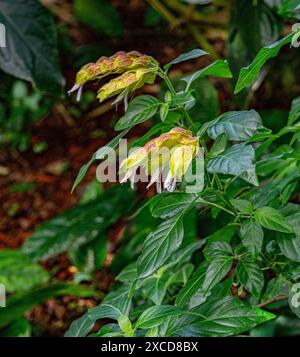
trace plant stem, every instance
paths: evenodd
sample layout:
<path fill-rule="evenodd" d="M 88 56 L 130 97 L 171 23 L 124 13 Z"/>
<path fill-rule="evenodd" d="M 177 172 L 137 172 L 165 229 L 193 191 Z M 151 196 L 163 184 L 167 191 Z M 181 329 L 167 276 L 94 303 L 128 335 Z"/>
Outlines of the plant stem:
<path fill-rule="evenodd" d="M 281 295 L 269 300 L 267 300 L 264 302 L 260 304 L 255 305 L 260 308 L 264 307 L 275 302 L 278 302 L 279 301 L 288 299 L 288 296 L 286 295 Z"/>
<path fill-rule="evenodd" d="M 222 206 L 218 205 L 218 204 L 203 200 L 204 201 L 200 201 L 203 203 L 208 205 L 213 206 L 222 210 L 233 216 L 236 216 L 235 213 Z"/>
<path fill-rule="evenodd" d="M 162 77 L 165 81 L 168 87 L 168 88 L 172 94 L 173 95 L 175 96 L 177 94 L 175 89 L 171 81 L 166 72 L 161 69 L 160 68 L 160 73 Z M 188 113 L 183 106 L 179 106 L 179 109 L 184 117 L 187 121 L 191 127 L 194 133 L 196 133 L 196 129 L 194 124 L 193 121 Z"/>

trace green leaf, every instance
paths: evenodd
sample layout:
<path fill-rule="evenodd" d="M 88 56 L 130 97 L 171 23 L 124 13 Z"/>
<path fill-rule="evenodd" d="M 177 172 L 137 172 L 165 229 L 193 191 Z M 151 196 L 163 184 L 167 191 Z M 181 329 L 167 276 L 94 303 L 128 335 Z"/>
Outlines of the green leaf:
<path fill-rule="evenodd" d="M 230 243 L 230 242 L 232 238 L 235 234 L 236 228 L 234 225 L 227 225 L 219 229 L 207 237 L 206 238 L 209 244 L 213 242 L 220 241 L 228 243 Z"/>
<path fill-rule="evenodd" d="M 97 238 L 103 238 L 103 235 L 107 228 L 127 213 L 130 207 L 128 203 L 133 202 L 134 194 L 130 188 L 127 186 L 117 186 L 107 190 L 97 199 L 85 204 L 82 204 L 69 210 L 65 213 L 41 225 L 35 231 L 26 241 L 22 248 L 23 252 L 35 261 L 44 260 L 69 250 L 77 248 Z"/>
<path fill-rule="evenodd" d="M 122 138 L 128 133 L 130 129 L 126 129 L 109 142 L 108 144 L 101 148 L 96 151 L 95 155 L 95 159 L 100 160 L 105 159 L 108 154 L 116 148 Z"/>
<path fill-rule="evenodd" d="M 228 141 L 227 135 L 226 134 L 222 134 L 218 136 L 214 142 L 209 153 L 209 158 L 212 158 L 217 156 L 225 151 L 227 147 Z"/>
<path fill-rule="evenodd" d="M 68 295 L 82 297 L 99 297 L 98 293 L 91 289 L 80 285 L 69 284 L 59 282 L 61 283 L 56 283 L 43 287 L 38 288 L 27 292 L 19 293 L 8 298 L 6 308 L 0 309 L 0 328 L 1 328 L 20 318 L 25 312 L 31 309 L 35 306 L 50 298 L 58 296 L 64 296 Z"/>
<path fill-rule="evenodd" d="M 208 243 L 205 248 L 204 252 L 206 256 L 210 258 L 213 257 L 224 257 L 232 254 L 232 248 L 229 243 L 220 241 L 213 241 L 215 242 Z"/>
<path fill-rule="evenodd" d="M 193 59 L 198 58 L 202 56 L 207 55 L 208 53 L 200 49 L 195 49 L 183 54 L 182 54 L 173 60 L 169 63 L 164 66 L 165 69 L 167 69 L 173 65 L 176 64 Z"/>
<path fill-rule="evenodd" d="M 112 140 L 106 145 L 97 150 L 92 156 L 90 160 L 86 164 L 82 166 L 80 170 L 72 187 L 71 193 L 72 193 L 83 179 L 85 176 L 89 168 L 94 162 L 94 161 L 99 159 L 99 160 L 103 159 L 118 145 L 120 141 L 129 131 L 129 129 L 127 129 L 122 132 Z"/>
<path fill-rule="evenodd" d="M 278 13 L 283 16 L 288 17 L 293 17 L 299 19 L 300 17 L 300 5 L 298 0 L 283 0 L 283 3 L 281 7 L 279 8 Z"/>
<path fill-rule="evenodd" d="M 255 153 L 251 145 L 247 145 L 243 143 L 234 145 L 219 155 L 215 158 L 211 159 L 208 163 L 207 170 L 211 173 L 219 173 L 237 176 L 240 176 L 244 173 L 254 168 L 253 162 Z"/>
<path fill-rule="evenodd" d="M 247 111 L 239 111 L 229 112 L 225 113 L 218 118 L 216 123 L 210 126 L 207 131 L 208 135 L 215 140 L 219 135 L 224 134 L 231 140 L 236 141 L 244 141 L 248 139 L 256 133 L 258 129 L 261 125 L 261 119 L 259 114 L 254 110 Z"/>
<path fill-rule="evenodd" d="M 136 279 L 137 275 L 137 271 L 136 262 L 133 262 L 128 265 L 117 275 L 116 280 L 120 281 L 121 282 L 132 282 Z"/>
<path fill-rule="evenodd" d="M 291 282 L 281 275 L 278 276 L 274 278 L 273 278 L 269 281 L 261 300 L 261 302 L 264 302 L 268 300 L 274 299 L 280 296 L 288 295 L 291 288 Z"/>
<path fill-rule="evenodd" d="M 253 254 L 255 255 L 261 252 L 262 247 L 263 243 L 264 233 L 262 228 L 260 224 L 258 223 L 253 219 L 249 219 L 245 221 L 244 221 L 241 227 L 240 231 L 243 245 Z"/>
<path fill-rule="evenodd" d="M 162 105 L 161 103 L 160 112 L 160 118 L 162 122 L 164 122 L 169 112 L 169 104 L 167 103 L 163 103 Z"/>
<path fill-rule="evenodd" d="M 208 292 L 224 278 L 228 273 L 232 266 L 233 260 L 233 256 L 229 255 L 216 255 L 210 263 L 209 263 L 204 280 L 202 288 L 205 295 Z"/>
<path fill-rule="evenodd" d="M 155 115 L 157 111 L 161 104 L 159 100 L 152 96 L 148 95 L 143 95 L 145 96 L 140 96 L 135 98 L 129 103 L 128 108 L 125 114 L 117 123 L 115 127 L 117 131 L 130 128 L 151 118 Z"/>
<path fill-rule="evenodd" d="M 244 214 L 251 214 L 253 210 L 253 206 L 252 202 L 248 201 L 249 200 L 239 199 L 232 199 L 231 202 L 234 207 L 240 212 Z"/>
<path fill-rule="evenodd" d="M 195 99 L 192 92 L 190 91 L 185 92 L 181 91 L 173 95 L 172 94 L 170 98 L 168 101 L 169 106 L 172 108 L 177 108 L 181 106 L 183 106 L 187 109 L 188 109 L 194 106 L 195 102 Z"/>
<path fill-rule="evenodd" d="M 4 249 L 0 251 L 0 284 L 4 284 L 8 293 L 18 292 L 26 290 L 29 290 L 38 285 L 46 282 L 49 278 L 49 274 L 38 265 L 30 261 L 30 259 L 22 254 L 19 250 Z"/>
<path fill-rule="evenodd" d="M 74 7 L 75 13 L 78 19 L 83 23 L 91 27 L 96 31 L 101 34 L 109 36 L 120 36 L 123 32 L 123 28 L 119 12 L 117 10 L 110 1 L 104 0 L 75 0 Z"/>
<path fill-rule="evenodd" d="M 282 253 L 283 254 L 287 257 L 293 261 L 300 262 L 300 212 L 293 214 L 286 217 L 285 218 L 285 219 L 289 225 L 289 227 L 292 227 L 294 231 L 294 234 L 289 234 L 277 233 L 277 241 L 280 249 Z"/>
<path fill-rule="evenodd" d="M 168 218 L 173 216 L 184 210 L 186 208 L 194 201 L 197 196 L 195 194 L 185 193 L 174 193 L 168 194 L 162 194 L 155 199 L 150 205 L 150 210 L 153 217 L 158 218 L 158 217 L 163 218 Z"/>
<path fill-rule="evenodd" d="M 258 300 L 259 300 L 262 289 L 264 285 L 264 276 L 262 271 L 260 267 L 257 263 L 250 260 L 251 259 L 243 258 L 239 261 L 236 271 L 236 276 L 238 280 L 243 286 L 247 290 Z"/>
<path fill-rule="evenodd" d="M 221 60 L 221 59 L 216 61 L 204 68 L 185 77 L 181 79 L 186 82 L 187 86 L 186 85 L 186 90 L 188 90 L 192 83 L 194 81 L 197 79 L 204 78 L 209 75 L 226 78 L 232 78 L 232 74 L 229 67 L 228 62 L 225 60 Z"/>
<path fill-rule="evenodd" d="M 175 324 L 169 330 L 167 335 L 171 336 L 192 337 L 213 336 L 223 337 L 237 335 L 248 330 L 257 325 L 276 317 L 275 315 L 253 306 L 250 306 L 244 302 L 230 296 L 223 298 L 215 298 L 211 297 L 206 301 L 197 307 L 193 308 L 190 312 L 177 319 Z"/>
<path fill-rule="evenodd" d="M 271 207 L 263 207 L 259 208 L 255 211 L 254 216 L 255 220 L 263 227 L 271 230 L 280 232 L 285 233 L 292 233 L 294 232 L 293 228 L 279 211 Z"/>
<path fill-rule="evenodd" d="M 146 240 L 143 245 L 141 254 L 138 261 L 138 272 L 139 278 L 144 278 L 153 274 L 159 268 L 160 268 L 171 255 L 173 253 L 179 248 L 182 242 L 184 234 L 183 226 L 183 222 L 182 213 L 165 221 L 158 226 L 156 230 L 152 232 L 147 236 Z"/>
<path fill-rule="evenodd" d="M 171 277 L 169 273 L 170 272 L 165 272 L 161 275 L 157 274 L 147 278 L 147 279 L 142 280 L 141 288 L 145 296 L 155 304 L 157 305 L 161 305 L 165 297 L 169 285 L 169 281 Z"/>
<path fill-rule="evenodd" d="M 85 176 L 89 168 L 94 162 L 96 160 L 96 156 L 95 153 L 94 153 L 90 160 L 84 165 L 81 167 L 77 176 L 72 187 L 71 192 L 72 193 L 83 179 Z"/>
<path fill-rule="evenodd" d="M 177 296 L 175 301 L 176 305 L 180 307 L 184 307 L 202 286 L 206 275 L 207 267 L 207 263 L 205 262 L 199 266 L 185 285 L 180 291 Z"/>
<path fill-rule="evenodd" d="M 234 94 L 239 93 L 243 89 L 247 87 L 253 83 L 257 78 L 262 67 L 269 59 L 277 56 L 281 48 L 285 45 L 291 43 L 294 33 L 290 33 L 290 34 L 278 41 L 268 46 L 262 48 L 257 55 L 250 65 L 241 69 L 235 89 Z"/>
<path fill-rule="evenodd" d="M 21 1 L 20 0 L 12 2 L 6 1 L 2 2 L 0 12 L 0 22 L 5 26 L 8 38 L 5 48 L 1 48 L 0 53 L 0 66 L 3 71 L 14 76 L 31 82 L 35 86 L 41 90 L 56 95 L 60 95 L 65 82 L 60 71 L 57 44 L 57 34 L 55 21 L 51 13 L 36 0 Z"/>
<path fill-rule="evenodd" d="M 294 124 L 295 124 L 296 121 L 300 119 L 300 97 L 296 97 L 292 102 L 292 104 L 288 119 L 288 124 L 286 125 L 290 126 Z"/>
<path fill-rule="evenodd" d="M 77 320 L 73 321 L 69 328 L 65 334 L 66 337 L 83 337 L 87 336 L 92 329 L 95 323 L 98 319 L 109 318 L 109 319 L 118 320 L 121 315 L 128 316 L 129 310 L 131 304 L 131 300 L 128 296 L 129 292 L 129 286 L 123 286 L 118 289 L 114 290 L 105 297 L 101 305 L 91 309 L 81 317 Z"/>
<path fill-rule="evenodd" d="M 143 329 L 147 329 L 155 327 L 160 325 L 164 320 L 170 316 L 178 316 L 183 314 L 184 312 L 185 311 L 175 306 L 169 305 L 156 305 L 158 306 L 153 306 L 147 309 L 141 314 L 136 323 L 135 327 L 138 328 Z"/>

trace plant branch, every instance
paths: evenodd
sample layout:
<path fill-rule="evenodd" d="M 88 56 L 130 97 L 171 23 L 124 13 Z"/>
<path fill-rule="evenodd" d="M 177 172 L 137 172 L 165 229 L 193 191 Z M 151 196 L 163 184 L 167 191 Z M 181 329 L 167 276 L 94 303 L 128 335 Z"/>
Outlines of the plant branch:
<path fill-rule="evenodd" d="M 286 295 L 280 295 L 275 298 L 267 300 L 264 302 L 260 304 L 255 305 L 260 308 L 262 308 L 275 302 L 276 302 L 288 299 L 288 296 Z"/>

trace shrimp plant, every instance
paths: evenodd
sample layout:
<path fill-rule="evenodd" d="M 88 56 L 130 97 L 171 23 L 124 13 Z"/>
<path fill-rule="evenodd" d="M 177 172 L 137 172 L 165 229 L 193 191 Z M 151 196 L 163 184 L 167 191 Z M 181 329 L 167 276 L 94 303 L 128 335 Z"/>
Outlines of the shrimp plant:
<path fill-rule="evenodd" d="M 78 91 L 78 100 L 87 81 L 105 81 L 98 91 L 99 102 L 115 97 L 114 103 L 125 107 L 125 113 L 115 124 L 116 137 L 104 148 L 100 148 L 80 171 L 73 188 L 79 184 L 91 164 L 97 160 L 104 160 L 119 144 L 134 126 L 152 120 L 147 133 L 132 143 L 130 153 L 121 161 L 118 170 L 120 186 L 129 181 L 134 191 L 143 176 L 148 186 L 156 185 L 145 201 L 132 204 L 132 196 L 128 197 L 128 211 L 126 215 L 126 228 L 112 265 L 117 274 L 114 286 L 98 307 L 91 309 L 71 324 L 66 336 L 182 336 L 226 336 L 248 334 L 277 318 L 276 310 L 279 306 L 290 315 L 295 314 L 300 317 L 299 303 L 300 255 L 300 209 L 299 200 L 300 156 L 300 98 L 294 98 L 286 125 L 276 133 L 265 127 L 261 115 L 254 109 L 225 112 L 215 117 L 199 108 L 199 84 L 207 83 L 206 76 L 215 76 L 230 79 L 232 75 L 227 60 L 218 59 L 206 67 L 180 78 L 169 77 L 171 67 L 179 63 L 207 55 L 202 49 L 196 49 L 181 55 L 162 67 L 153 57 L 135 52 L 119 52 L 111 57 L 102 57 L 95 63 L 87 64 L 78 72 L 75 85 L 70 92 Z M 247 91 L 258 78 L 260 70 L 271 57 L 275 57 L 283 46 L 293 42 L 299 34 L 299 29 L 269 46 L 262 48 L 250 65 L 241 69 L 234 92 Z M 156 81 L 160 82 L 161 92 L 157 97 L 150 95 L 132 96 L 139 89 Z M 105 319 L 106 323 L 95 329 L 95 321 Z"/>

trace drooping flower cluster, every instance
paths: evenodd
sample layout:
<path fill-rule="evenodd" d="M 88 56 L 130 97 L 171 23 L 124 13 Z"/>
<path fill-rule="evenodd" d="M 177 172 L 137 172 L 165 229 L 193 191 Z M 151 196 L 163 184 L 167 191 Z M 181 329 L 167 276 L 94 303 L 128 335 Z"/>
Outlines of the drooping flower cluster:
<path fill-rule="evenodd" d="M 162 185 L 165 190 L 173 192 L 177 182 L 181 182 L 191 163 L 193 158 L 195 158 L 199 150 L 199 137 L 192 137 L 192 132 L 179 127 L 176 127 L 169 131 L 150 141 L 143 147 L 137 149 L 132 152 L 129 157 L 123 160 L 120 166 L 121 183 L 130 180 L 133 185 L 136 180 L 137 170 L 140 168 L 144 170 L 147 176 L 152 176 L 147 188 L 156 182 L 157 191 L 161 192 Z"/>
<path fill-rule="evenodd" d="M 83 86 L 86 82 L 100 79 L 109 75 L 120 74 L 121 75 L 111 80 L 100 88 L 98 92 L 98 97 L 101 102 L 113 96 L 118 95 L 117 101 L 123 99 L 127 94 L 132 92 L 146 84 L 150 84 L 154 83 L 158 66 L 158 62 L 153 57 L 141 54 L 137 51 L 133 51 L 128 53 L 121 51 L 110 57 L 102 56 L 97 62 L 84 65 L 77 74 L 75 84 L 72 89 L 68 92 L 70 94 L 78 90 L 77 100 L 80 100 Z"/>

